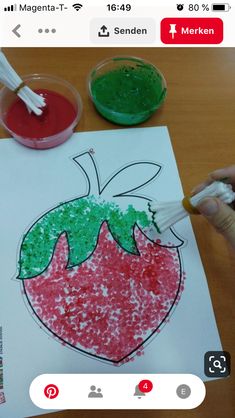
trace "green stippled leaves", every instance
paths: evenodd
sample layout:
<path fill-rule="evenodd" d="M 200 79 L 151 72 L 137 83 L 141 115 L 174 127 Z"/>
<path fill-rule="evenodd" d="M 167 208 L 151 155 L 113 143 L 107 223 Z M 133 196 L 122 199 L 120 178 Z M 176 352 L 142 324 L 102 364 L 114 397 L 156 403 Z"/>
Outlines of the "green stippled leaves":
<path fill-rule="evenodd" d="M 134 226 L 136 222 L 143 227 L 149 225 L 149 221 L 145 212 L 137 212 L 133 207 L 129 205 L 127 213 L 124 213 L 119 210 L 115 210 L 110 214 L 109 221 L 109 227 L 115 240 L 126 250 L 134 254 L 138 254 L 138 250 L 136 246 L 136 243 L 134 239 Z"/>
<path fill-rule="evenodd" d="M 113 203 L 97 200 L 93 197 L 86 197 L 77 199 L 63 203 L 48 212 L 40 218 L 37 221 L 28 231 L 23 240 L 20 251 L 19 272 L 19 278 L 23 279 L 35 277 L 45 271 L 51 261 L 56 243 L 62 233 L 66 231 L 69 248 L 68 268 L 79 265 L 89 257 L 95 249 L 97 242 L 100 228 L 103 222 L 107 221 L 111 232 L 114 238 L 123 249 L 131 253 L 137 254 L 138 252 L 134 238 L 134 225 L 137 224 L 143 227 L 148 226 L 150 222 L 145 212 L 137 211 L 130 205 L 126 211 L 122 211 L 119 206 Z"/>

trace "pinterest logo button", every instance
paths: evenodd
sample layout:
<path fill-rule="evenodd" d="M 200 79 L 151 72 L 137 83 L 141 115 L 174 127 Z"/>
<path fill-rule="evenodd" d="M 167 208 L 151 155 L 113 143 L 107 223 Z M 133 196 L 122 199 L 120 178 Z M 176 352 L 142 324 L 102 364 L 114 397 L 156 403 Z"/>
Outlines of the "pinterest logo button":
<path fill-rule="evenodd" d="M 52 399 L 56 398 L 58 396 L 59 392 L 59 390 L 57 386 L 53 384 L 51 384 L 47 385 L 44 389 L 44 394 L 47 398 Z"/>

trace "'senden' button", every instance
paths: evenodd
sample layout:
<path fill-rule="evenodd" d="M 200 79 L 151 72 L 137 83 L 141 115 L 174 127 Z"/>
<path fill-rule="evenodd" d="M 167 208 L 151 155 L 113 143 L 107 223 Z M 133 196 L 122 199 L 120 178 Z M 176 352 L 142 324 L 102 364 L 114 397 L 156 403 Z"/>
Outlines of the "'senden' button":
<path fill-rule="evenodd" d="M 223 21 L 219 18 L 166 18 L 161 21 L 161 41 L 166 44 L 220 44 L 223 40 Z"/>

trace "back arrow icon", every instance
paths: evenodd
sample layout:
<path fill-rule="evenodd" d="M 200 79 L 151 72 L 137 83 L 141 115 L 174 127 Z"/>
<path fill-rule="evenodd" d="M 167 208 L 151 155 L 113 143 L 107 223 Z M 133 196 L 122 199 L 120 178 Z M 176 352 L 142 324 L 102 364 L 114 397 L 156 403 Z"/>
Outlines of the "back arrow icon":
<path fill-rule="evenodd" d="M 19 23 L 12 31 L 19 39 L 21 37 L 20 32 L 19 34 L 18 30 L 21 26 Z"/>

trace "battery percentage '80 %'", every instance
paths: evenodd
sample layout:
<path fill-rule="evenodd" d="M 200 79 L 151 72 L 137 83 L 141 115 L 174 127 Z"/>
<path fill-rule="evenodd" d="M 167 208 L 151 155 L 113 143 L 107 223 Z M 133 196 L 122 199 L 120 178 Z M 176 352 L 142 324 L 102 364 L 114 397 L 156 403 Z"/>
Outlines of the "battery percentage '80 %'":
<path fill-rule="evenodd" d="M 192 12 L 194 11 L 195 12 L 199 12 L 197 11 L 201 10 L 205 12 L 208 12 L 210 9 L 209 4 L 201 4 L 203 5 L 195 4 L 189 4 L 188 9 L 188 10 Z"/>

